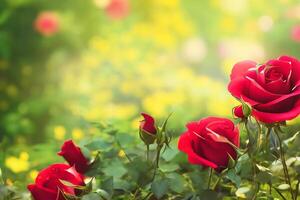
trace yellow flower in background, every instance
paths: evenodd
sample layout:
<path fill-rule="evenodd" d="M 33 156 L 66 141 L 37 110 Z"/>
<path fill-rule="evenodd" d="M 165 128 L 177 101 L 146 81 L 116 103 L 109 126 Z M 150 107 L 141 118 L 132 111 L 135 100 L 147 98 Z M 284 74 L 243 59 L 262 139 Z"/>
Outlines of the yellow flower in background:
<path fill-rule="evenodd" d="M 54 138 L 57 140 L 63 140 L 65 139 L 66 129 L 62 126 L 58 126 L 54 127 Z"/>
<path fill-rule="evenodd" d="M 72 130 L 72 138 L 75 140 L 79 140 L 83 138 L 84 136 L 84 134 L 82 130 L 78 128 L 76 128 Z"/>
<path fill-rule="evenodd" d="M 122 158 L 126 156 L 126 154 L 124 150 L 120 150 L 118 153 L 118 156 Z"/>
<path fill-rule="evenodd" d="M 36 170 L 31 170 L 28 175 L 31 180 L 35 180 L 39 172 Z"/>
<path fill-rule="evenodd" d="M 19 156 L 19 157 L 10 156 L 6 158 L 5 163 L 6 167 L 12 171 L 12 172 L 17 173 L 23 172 L 28 170 L 30 165 L 28 160 L 29 158 L 29 156 L 27 152 L 21 152 Z"/>

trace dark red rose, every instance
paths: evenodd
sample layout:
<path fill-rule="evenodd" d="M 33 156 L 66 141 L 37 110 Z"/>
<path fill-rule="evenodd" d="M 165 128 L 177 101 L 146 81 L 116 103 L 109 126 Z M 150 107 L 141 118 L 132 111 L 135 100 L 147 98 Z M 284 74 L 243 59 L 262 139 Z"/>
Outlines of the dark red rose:
<path fill-rule="evenodd" d="M 222 118 L 212 117 L 208 117 L 196 122 L 191 122 L 186 125 L 187 131 L 182 134 L 179 139 L 178 145 L 178 149 L 188 155 L 188 159 L 191 164 L 201 165 L 205 167 L 210 167 L 218 171 L 219 171 L 227 167 L 229 160 L 229 154 L 233 159 L 237 159 L 237 154 L 234 146 L 239 147 L 239 133 L 238 129 L 233 122 L 228 119 Z"/>
<path fill-rule="evenodd" d="M 61 180 L 65 181 L 77 186 L 84 186 L 85 184 L 82 175 L 77 172 L 74 167 L 72 167 L 66 164 L 53 164 L 39 172 L 34 184 L 31 184 L 27 186 L 32 195 L 35 200 L 65 200 L 61 192 L 71 195 L 76 195 L 76 192 L 74 188 L 63 184 Z"/>
<path fill-rule="evenodd" d="M 85 173 L 87 170 L 89 166 L 88 163 L 89 163 L 88 159 L 84 156 L 80 148 L 75 145 L 72 140 L 67 140 L 69 141 L 65 141 L 62 147 L 60 152 L 58 152 L 58 155 L 63 156 L 66 161 L 72 166 L 74 166 L 76 170 L 80 173 Z"/>
<path fill-rule="evenodd" d="M 264 64 L 258 65 L 252 61 L 243 61 L 234 65 L 231 75 L 231 81 L 228 87 L 228 89 L 232 95 L 238 99 L 247 103 L 252 107 L 252 115 L 260 121 L 262 122 L 269 123 L 282 122 L 286 120 L 290 120 L 296 117 L 300 114 L 300 62 L 294 58 L 286 56 L 282 56 L 277 59 L 270 60 Z"/>
<path fill-rule="evenodd" d="M 155 121 L 153 117 L 145 113 L 141 113 L 141 114 L 144 118 L 145 119 L 140 122 L 140 128 L 139 126 L 140 132 L 140 136 L 143 141 L 148 145 L 153 143 L 155 141 L 156 137 L 157 130 L 155 125 Z"/>

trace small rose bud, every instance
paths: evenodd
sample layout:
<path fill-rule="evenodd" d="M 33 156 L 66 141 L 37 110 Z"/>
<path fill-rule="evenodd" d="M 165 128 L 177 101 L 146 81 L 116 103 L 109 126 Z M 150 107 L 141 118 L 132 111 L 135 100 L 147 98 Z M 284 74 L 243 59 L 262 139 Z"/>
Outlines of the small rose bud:
<path fill-rule="evenodd" d="M 233 113 L 235 117 L 240 118 L 244 118 L 245 117 L 243 113 L 242 105 L 238 106 L 237 106 L 233 108 Z"/>
<path fill-rule="evenodd" d="M 233 108 L 233 113 L 235 117 L 240 118 L 242 119 L 247 117 L 251 115 L 251 107 L 247 104 L 243 102 L 242 101 L 242 105 L 237 106 Z"/>
<path fill-rule="evenodd" d="M 147 145 L 153 144 L 156 138 L 157 128 L 155 126 L 155 121 L 153 117 L 145 113 L 141 113 L 141 115 L 145 118 L 140 123 L 139 131 L 140 137 L 144 142 Z"/>

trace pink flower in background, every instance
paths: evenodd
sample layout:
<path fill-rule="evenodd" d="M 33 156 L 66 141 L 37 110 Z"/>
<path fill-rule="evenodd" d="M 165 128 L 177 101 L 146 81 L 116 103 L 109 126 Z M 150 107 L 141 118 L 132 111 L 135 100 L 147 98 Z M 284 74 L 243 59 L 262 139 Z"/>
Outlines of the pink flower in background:
<path fill-rule="evenodd" d="M 58 32 L 59 28 L 59 20 L 57 14 L 53 12 L 49 11 L 45 11 L 40 13 L 39 13 L 34 23 L 34 27 L 38 32 L 44 36 L 51 36 Z"/>
<path fill-rule="evenodd" d="M 129 11 L 129 1 L 127 0 L 111 0 L 111 1 L 108 5 L 105 10 L 107 15 L 112 19 L 114 20 L 118 20 L 122 19 L 128 15 Z"/>
<path fill-rule="evenodd" d="M 291 31 L 291 38 L 295 41 L 300 42 L 300 25 L 297 25 L 293 27 Z"/>

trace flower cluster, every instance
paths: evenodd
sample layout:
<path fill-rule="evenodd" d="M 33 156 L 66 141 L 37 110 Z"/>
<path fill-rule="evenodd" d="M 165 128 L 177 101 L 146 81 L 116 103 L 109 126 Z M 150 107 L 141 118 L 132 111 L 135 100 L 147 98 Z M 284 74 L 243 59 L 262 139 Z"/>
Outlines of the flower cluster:
<path fill-rule="evenodd" d="M 297 200 L 299 183 L 293 184 L 288 169 L 280 133 L 285 122 L 294 118 L 300 114 L 300 62 L 295 58 L 287 56 L 282 56 L 277 59 L 271 60 L 263 64 L 257 64 L 252 61 L 243 61 L 238 63 L 233 67 L 228 88 L 229 92 L 240 101 L 240 105 L 233 108 L 233 114 L 238 124 L 227 118 L 211 116 L 187 123 L 185 132 L 179 136 L 178 149 L 186 154 L 190 164 L 202 166 L 202 170 L 209 168 L 208 192 L 214 192 L 224 175 L 232 178 L 233 174 L 237 174 L 237 168 L 241 166 L 242 159 L 246 159 L 250 168 L 248 180 L 254 190 L 247 196 L 243 192 L 243 188 L 236 191 L 236 196 L 251 199 L 255 199 L 265 193 L 261 192 L 261 183 L 268 183 L 272 192 L 272 179 L 267 179 L 271 174 L 270 166 L 275 164 L 269 155 L 280 159 L 284 174 L 284 180 L 289 190 L 289 197 L 293 200 Z M 34 184 L 29 185 L 28 188 L 35 200 L 52 200 L 79 199 L 93 189 L 88 190 L 85 182 L 86 174 L 91 174 L 98 176 L 100 165 L 101 167 L 99 152 L 92 163 L 85 156 L 79 147 L 74 144 L 72 139 L 64 142 L 58 155 L 63 157 L 69 164 L 52 164 L 38 174 Z M 166 127 L 169 117 L 159 126 L 156 119 L 147 113 L 141 113 L 143 118 L 139 125 L 139 136 L 147 148 L 147 154 L 144 165 L 148 173 L 153 173 L 152 178 L 147 175 L 142 175 L 145 183 L 138 187 L 133 194 L 133 198 L 140 199 L 150 198 L 153 192 L 155 198 L 160 199 L 165 195 L 160 187 L 165 187 L 165 182 L 157 177 L 161 174 L 159 163 L 163 152 L 170 146 L 171 136 Z M 131 168 L 140 159 L 135 156 L 134 160 L 121 148 L 118 154 L 119 157 L 126 157 Z M 101 140 L 88 145 L 91 150 L 107 147 Z M 112 195 L 98 188 L 96 193 L 105 199 L 111 199 Z M 243 126 L 248 137 L 243 145 L 240 134 Z M 142 187 L 151 184 L 151 192 L 144 196 Z M 212 187 L 210 183 L 213 180 L 213 169 L 219 178 Z M 284 195 L 276 188 L 276 192 L 285 199 Z M 118 167 L 116 173 L 122 173 L 122 168 Z M 297 134 L 286 142 L 290 143 Z M 117 140 L 117 146 L 122 147 Z M 204 191 L 199 195 L 206 195 Z M 111 130 L 110 135 L 115 133 Z M 270 191 L 269 197 L 272 196 Z"/>

